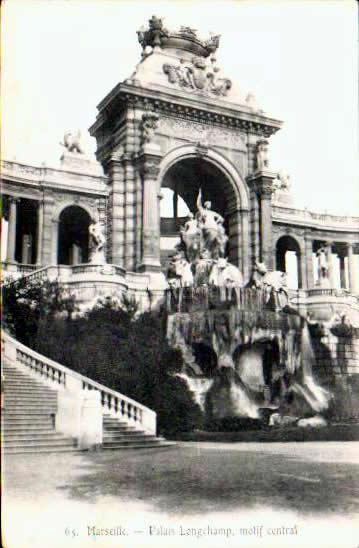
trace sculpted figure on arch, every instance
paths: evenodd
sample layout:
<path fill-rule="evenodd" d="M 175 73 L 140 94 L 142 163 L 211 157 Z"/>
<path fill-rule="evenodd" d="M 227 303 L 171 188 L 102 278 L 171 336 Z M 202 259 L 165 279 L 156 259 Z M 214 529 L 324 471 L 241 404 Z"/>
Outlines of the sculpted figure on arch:
<path fill-rule="evenodd" d="M 199 228 L 201 231 L 201 246 L 210 252 L 211 258 L 215 260 L 225 255 L 225 247 L 228 240 L 223 224 L 224 220 L 220 214 L 211 209 L 211 201 L 206 201 L 202 206 L 202 193 L 200 188 L 197 200 L 197 219 Z"/>
<path fill-rule="evenodd" d="M 199 256 L 201 241 L 201 233 L 199 228 L 198 223 L 191 211 L 188 215 L 188 219 L 185 223 L 180 229 L 180 236 L 185 248 L 186 252 L 186 257 L 190 263 L 194 262 Z"/>

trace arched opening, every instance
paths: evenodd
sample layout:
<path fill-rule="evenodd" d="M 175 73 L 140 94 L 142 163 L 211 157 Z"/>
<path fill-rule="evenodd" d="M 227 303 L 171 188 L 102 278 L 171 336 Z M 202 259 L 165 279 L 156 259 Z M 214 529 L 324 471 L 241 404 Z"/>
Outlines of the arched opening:
<path fill-rule="evenodd" d="M 163 187 L 161 191 L 160 213 L 161 221 L 161 237 L 160 241 L 161 253 L 161 263 L 165 265 L 174 248 L 179 241 L 179 228 L 185 221 L 190 210 L 187 205 L 178 192 L 167 187 Z"/>
<path fill-rule="evenodd" d="M 206 377 L 213 377 L 217 369 L 217 358 L 216 354 L 213 349 L 205 344 L 201 343 L 193 343 L 192 348 L 196 363 L 199 367 L 199 371 Z"/>
<path fill-rule="evenodd" d="M 280 353 L 278 341 L 275 337 L 273 340 L 265 339 L 248 344 L 238 346 L 233 354 L 233 360 L 235 364 L 236 372 L 241 380 L 255 392 L 262 392 L 265 398 L 269 398 L 269 393 L 272 389 L 276 379 L 280 377 L 279 373 L 282 369 L 280 361 Z"/>
<path fill-rule="evenodd" d="M 166 251 L 170 253 L 178 240 L 179 228 L 185 221 L 189 211 L 195 213 L 197 209 L 196 205 L 199 189 L 202 189 L 202 201 L 211 201 L 211 209 L 221 214 L 225 220 L 224 225 L 226 232 L 229 237 L 228 248 L 226 252 L 231 262 L 238 265 L 238 234 L 240 230 L 237 223 L 230 221 L 230 215 L 239 207 L 237 195 L 229 178 L 219 167 L 204 158 L 194 156 L 181 159 L 171 165 L 162 178 L 162 194 L 167 196 L 167 202 L 161 203 L 161 240 L 168 246 Z M 170 250 L 168 243 L 174 246 Z M 174 238 L 170 243 L 168 238 Z"/>
<path fill-rule="evenodd" d="M 33 200 L 23 198 L 19 200 L 17 211 L 16 236 L 15 259 L 16 261 L 23 264 L 36 264 L 37 238 L 37 202 Z"/>
<path fill-rule="evenodd" d="M 88 231 L 91 220 L 90 215 L 82 208 L 78 206 L 68 206 L 60 213 L 59 224 L 58 247 L 58 264 L 72 265 L 80 263 L 86 263 L 89 259 L 89 235 Z"/>
<path fill-rule="evenodd" d="M 302 278 L 300 268 L 300 248 L 298 243 L 292 236 L 283 236 L 277 241 L 276 248 L 276 269 L 287 273 L 287 284 L 289 289 L 297 289 L 302 287 Z"/>

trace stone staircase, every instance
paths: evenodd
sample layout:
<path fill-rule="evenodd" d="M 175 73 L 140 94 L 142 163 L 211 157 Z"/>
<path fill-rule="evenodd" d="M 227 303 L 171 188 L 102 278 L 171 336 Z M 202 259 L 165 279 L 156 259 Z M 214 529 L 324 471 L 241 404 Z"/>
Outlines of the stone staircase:
<path fill-rule="evenodd" d="M 50 388 L 45 384 L 35 379 L 29 374 L 21 371 L 11 364 L 5 363 L 3 370 L 5 389 L 2 412 L 2 445 L 5 454 L 24 453 L 62 452 L 78 450 L 73 439 L 55 431 L 55 418 L 57 410 L 57 391 Z M 168 448 L 176 444 L 154 435 L 148 434 L 129 425 L 119 419 L 108 414 L 103 414 L 103 443 L 102 448 L 108 450 L 160 448 Z"/>
<path fill-rule="evenodd" d="M 169 442 L 163 438 L 148 434 L 131 426 L 126 425 L 126 423 L 108 415 L 104 415 L 103 420 L 103 449 L 139 449 L 159 447 L 163 448 L 175 445 L 173 442 Z"/>
<path fill-rule="evenodd" d="M 73 440 L 55 431 L 55 417 L 57 409 L 57 392 L 8 364 L 4 365 L 3 370 L 5 389 L 2 413 L 2 441 L 3 449 L 6 454 L 15 453 L 48 452 L 60 452 L 77 450 Z"/>

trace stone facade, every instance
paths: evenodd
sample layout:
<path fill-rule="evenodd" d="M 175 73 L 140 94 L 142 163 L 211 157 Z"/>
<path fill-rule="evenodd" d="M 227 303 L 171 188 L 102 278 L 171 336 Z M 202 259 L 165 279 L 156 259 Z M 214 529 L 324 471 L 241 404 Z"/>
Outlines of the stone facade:
<path fill-rule="evenodd" d="M 65 150 L 60 168 L 35 167 L 7 161 L 2 162 L 4 215 L 8 223 L 7 255 L 3 270 L 19 275 L 53 265 L 67 265 L 67 280 L 76 286 L 76 265 L 89 263 L 88 227 L 91 222 L 100 221 L 105 226 L 107 263 L 121 270 L 121 283 L 126 291 L 161 291 L 166 285 L 164 274 L 168 250 L 162 248 L 162 239 L 174 237 L 185 220 L 177 216 L 177 204 L 174 217 L 160 217 L 161 192 L 166 188 L 173 191 L 175 204 L 180 196 L 193 213 L 199 188 L 225 220 L 229 261 L 240 269 L 245 282 L 249 280 L 255 260 L 265 262 L 269 269 L 286 270 L 286 253 L 293 252 L 296 261 L 298 288 L 295 298 L 302 308 L 311 299 L 313 312 L 317 307 L 312 298 L 328 297 L 324 290 L 342 289 L 341 299 L 357 294 L 359 290 L 355 256 L 359 254 L 359 218 L 322 215 L 295 208 L 291 199 L 289 177 L 271 172 L 268 157 L 271 136 L 282 127 L 282 122 L 265 114 L 226 77 L 222 77 L 214 55 L 219 45 L 219 36 L 205 41 L 198 39 L 189 28 L 175 33 L 166 32 L 160 19 L 152 18 L 147 30 L 137 32 L 143 55 L 133 75 L 115 87 L 98 105 L 98 116 L 89 131 L 97 140 L 97 162 L 91 162 L 78 148 Z M 324 245 L 328 266 L 328 285 L 324 288 L 319 283 L 315 255 Z"/>

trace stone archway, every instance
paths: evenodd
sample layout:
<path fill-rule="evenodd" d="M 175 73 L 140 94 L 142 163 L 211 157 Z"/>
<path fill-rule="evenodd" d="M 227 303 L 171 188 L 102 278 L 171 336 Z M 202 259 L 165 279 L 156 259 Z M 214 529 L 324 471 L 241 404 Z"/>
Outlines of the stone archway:
<path fill-rule="evenodd" d="M 302 287 L 303 274 L 301 271 L 301 251 L 300 246 L 296 239 L 288 235 L 284 235 L 279 238 L 276 243 L 276 269 L 288 273 L 288 287 L 291 289 L 297 289 Z"/>
<path fill-rule="evenodd" d="M 88 212 L 82 207 L 75 205 L 70 205 L 62 210 L 59 216 L 58 229 L 57 263 L 69 265 L 88 262 L 89 258 L 89 226 L 91 222 L 91 218 Z"/>
<path fill-rule="evenodd" d="M 197 148 L 192 145 L 186 145 L 173 150 L 162 159 L 159 177 L 159 182 L 162 188 L 169 188 L 184 200 L 190 211 L 195 212 L 198 192 L 201 187 L 203 199 L 212 201 L 212 209 L 221 214 L 225 220 L 225 226 L 229 239 L 227 252 L 230 261 L 241 269 L 244 277 L 248 278 L 249 264 L 248 256 L 249 248 L 248 205 L 249 201 L 248 190 L 241 175 L 231 162 L 215 151 L 209 148 L 199 154 Z M 172 218 L 161 218 L 161 236 L 174 235 L 185 219 Z"/>

